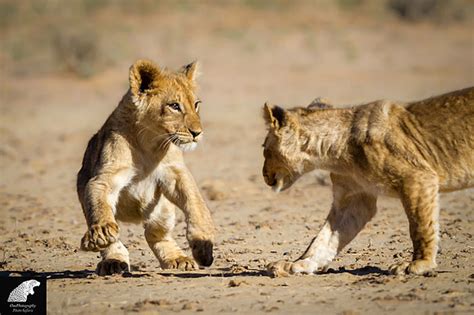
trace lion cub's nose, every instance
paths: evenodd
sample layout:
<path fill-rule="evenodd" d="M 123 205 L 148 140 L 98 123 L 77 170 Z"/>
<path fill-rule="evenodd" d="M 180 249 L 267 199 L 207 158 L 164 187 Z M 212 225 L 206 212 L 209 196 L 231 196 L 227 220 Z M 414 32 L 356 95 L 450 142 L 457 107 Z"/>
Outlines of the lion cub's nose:
<path fill-rule="evenodd" d="M 266 185 L 272 186 L 276 184 L 276 179 L 275 177 L 271 177 L 265 172 L 263 173 L 264 181 L 268 184 Z"/>
<path fill-rule="evenodd" d="M 193 130 L 189 129 L 189 131 L 193 137 L 194 138 L 198 137 L 202 132 L 201 130 Z"/>

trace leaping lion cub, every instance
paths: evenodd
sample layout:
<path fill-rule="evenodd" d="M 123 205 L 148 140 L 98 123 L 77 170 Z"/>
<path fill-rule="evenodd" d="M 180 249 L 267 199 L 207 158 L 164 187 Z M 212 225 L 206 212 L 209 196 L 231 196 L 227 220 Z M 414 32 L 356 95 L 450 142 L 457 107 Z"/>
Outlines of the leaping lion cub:
<path fill-rule="evenodd" d="M 334 258 L 363 228 L 376 213 L 376 197 L 383 194 L 400 198 L 409 220 L 409 228 L 414 250 L 412 261 L 395 264 L 389 270 L 395 274 L 406 273 L 423 274 L 437 267 L 435 259 L 438 248 L 439 216 L 438 196 L 440 192 L 447 192 L 472 187 L 474 183 L 474 87 L 465 89 L 420 101 L 405 104 L 389 101 L 379 101 L 344 109 L 335 109 L 326 103 L 318 101 L 305 108 L 285 109 L 264 105 L 264 117 L 269 129 L 264 145 L 264 157 L 263 176 L 266 183 L 278 191 L 289 188 L 300 176 L 314 169 L 329 170 L 333 186 L 333 204 L 325 223 L 302 256 L 293 262 L 280 261 L 267 265 L 268 270 L 276 276 L 297 273 L 312 273 L 326 267 Z"/>
<path fill-rule="evenodd" d="M 81 241 L 81 249 L 91 251 L 100 251 L 103 260 L 97 265 L 97 274 L 104 275 L 129 271 L 129 253 L 119 239 L 119 229 L 116 220 L 139 223 L 143 223 L 147 242 L 158 259 L 162 268 L 194 269 L 198 265 L 211 266 L 213 259 L 214 225 L 209 211 L 192 176 L 184 163 L 182 151 L 194 149 L 202 136 L 199 108 L 200 102 L 195 94 L 195 83 L 196 63 L 192 63 L 175 72 L 160 68 L 150 61 L 140 60 L 131 66 L 129 76 L 130 88 L 102 127 L 89 141 L 77 179 L 77 191 L 87 223 L 88 229 Z M 186 236 L 196 262 L 180 249 L 172 237 L 172 230 L 175 224 L 175 206 L 184 211 L 187 227 Z"/>

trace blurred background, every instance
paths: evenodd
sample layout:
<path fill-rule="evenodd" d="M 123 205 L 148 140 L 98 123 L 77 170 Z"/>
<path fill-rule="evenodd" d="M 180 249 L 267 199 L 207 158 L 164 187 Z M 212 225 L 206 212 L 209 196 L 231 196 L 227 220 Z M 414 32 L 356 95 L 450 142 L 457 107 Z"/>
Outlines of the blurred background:
<path fill-rule="evenodd" d="M 329 208 L 331 195 L 327 174 L 316 173 L 303 178 L 289 191 L 276 196 L 264 184 L 261 174 L 263 159 L 261 147 L 266 131 L 261 116 L 261 107 L 265 101 L 287 107 L 308 105 L 315 97 L 326 97 L 338 106 L 354 105 L 382 98 L 403 101 L 419 99 L 474 85 L 474 1 L 470 0 L 231 0 L 227 1 L 195 0 L 134 0 L 0 0 L 0 235 L 0 269 L 46 271 L 95 269 L 93 254 L 73 252 L 86 228 L 75 192 L 75 179 L 88 140 L 101 126 L 128 88 L 128 69 L 137 58 L 148 58 L 163 66 L 175 68 L 199 59 L 202 74 L 198 80 L 205 141 L 194 152 L 186 154 L 187 163 L 206 197 L 221 232 L 218 241 L 216 267 L 233 263 L 263 269 L 266 260 L 297 256 L 321 224 Z M 143 262 L 140 268 L 156 270 L 157 264 L 143 239 L 140 226 L 127 226 L 123 231 L 134 262 Z M 62 289 L 60 282 L 49 284 L 52 310 L 72 305 L 84 310 L 78 301 L 71 301 L 71 291 Z M 392 231 L 396 225 L 406 227 L 406 220 L 398 203 L 383 203 L 398 221 L 377 221 L 380 230 Z M 449 249 L 473 262 L 469 237 L 459 236 Z M 472 197 L 460 193 L 446 200 L 453 212 L 472 207 Z M 408 250 L 403 257 L 409 257 L 410 243 L 406 229 L 399 233 L 403 242 L 396 245 Z M 392 262 L 394 253 L 381 251 L 380 260 L 371 261 L 382 266 Z M 347 299 L 347 303 L 366 307 L 363 301 Z M 78 290 L 75 294 L 96 294 L 100 291 Z M 360 237 L 359 246 L 364 249 L 368 235 Z M 376 255 L 369 251 L 359 267 Z M 183 225 L 176 232 L 183 243 Z M 341 291 L 335 290 L 334 299 L 344 297 Z M 428 300 L 426 309 L 439 308 Z M 121 299 L 129 299 L 129 293 L 125 290 Z M 255 288 L 248 286 L 251 299 Z M 463 277 L 455 272 L 447 277 Z M 460 246 L 471 252 L 461 253 Z M 397 290 L 396 283 L 387 290 Z"/>
<path fill-rule="evenodd" d="M 356 65 L 371 70 L 380 70 L 394 63 L 407 67 L 416 62 L 426 66 L 435 64 L 437 54 L 452 60 L 454 64 L 460 64 L 459 56 L 467 57 L 472 47 L 472 23 L 474 12 L 474 2 L 467 0 L 316 0 L 309 1 L 269 0 L 192 1 L 140 0 L 131 2 L 124 0 L 29 0 L 19 1 L 1 0 L 0 5 L 0 25 L 2 37 L 1 63 L 4 74 L 18 78 L 34 78 L 51 76 L 89 80 L 123 68 L 139 57 L 148 57 L 162 64 L 176 65 L 189 60 L 200 59 L 207 68 L 239 69 L 243 73 L 255 68 L 279 77 L 288 77 L 287 66 L 304 73 L 306 69 L 317 69 L 323 66 L 344 67 L 349 74 Z M 444 55 L 437 51 L 445 48 Z"/>

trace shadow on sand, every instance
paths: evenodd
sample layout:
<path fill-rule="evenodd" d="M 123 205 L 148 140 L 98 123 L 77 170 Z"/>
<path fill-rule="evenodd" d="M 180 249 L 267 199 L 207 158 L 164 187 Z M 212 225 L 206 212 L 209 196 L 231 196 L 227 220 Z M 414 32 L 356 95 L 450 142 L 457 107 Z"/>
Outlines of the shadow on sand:
<path fill-rule="evenodd" d="M 213 277 L 258 277 L 260 276 L 273 277 L 273 274 L 265 270 L 253 269 L 249 269 L 242 271 L 236 272 L 231 270 L 231 268 L 219 268 L 209 273 L 177 272 L 158 272 L 159 275 L 169 277 L 190 278 Z M 348 273 L 355 276 L 382 275 L 389 275 L 389 272 L 373 266 L 368 266 L 364 267 L 351 270 L 348 270 L 342 267 L 337 270 L 329 269 L 325 272 L 316 273 L 315 276 L 319 275 L 336 274 Z"/>
<path fill-rule="evenodd" d="M 389 271 L 387 270 L 383 270 L 378 267 L 372 266 L 365 266 L 365 267 L 349 270 L 342 267 L 337 270 L 330 268 L 325 272 L 323 273 L 317 273 L 320 274 L 335 274 L 348 273 L 355 276 L 379 275 L 390 275 Z"/>
<path fill-rule="evenodd" d="M 0 277 L 26 277 L 28 278 L 41 277 L 49 279 L 70 279 L 93 278 L 98 277 L 94 270 L 81 270 L 77 271 L 65 270 L 66 271 L 46 272 L 24 271 L 0 271 Z M 125 277 L 136 278 L 145 277 L 150 275 L 146 273 L 123 273 L 122 276 Z"/>
<path fill-rule="evenodd" d="M 273 276 L 265 270 L 253 269 L 249 269 L 241 271 L 234 271 L 230 268 L 219 268 L 206 272 L 202 270 L 194 272 L 182 272 L 178 271 L 174 272 L 153 272 L 151 273 L 142 271 L 132 265 L 132 272 L 123 273 L 121 276 L 125 278 L 135 278 L 150 277 L 156 275 L 165 277 L 188 278 L 199 278 L 210 277 L 217 278 L 240 277 L 258 277 L 262 276 L 271 277 Z M 25 278 L 41 277 L 49 279 L 70 279 L 93 278 L 101 278 L 95 274 L 95 270 L 84 270 L 72 271 L 70 270 L 51 272 L 19 271 L 0 271 L 0 277 L 27 277 Z M 337 270 L 329 269 L 325 272 L 318 273 L 315 275 L 336 274 L 348 273 L 356 276 L 379 275 L 389 275 L 388 271 L 372 266 L 367 266 L 365 267 L 349 270 L 342 267 Z"/>

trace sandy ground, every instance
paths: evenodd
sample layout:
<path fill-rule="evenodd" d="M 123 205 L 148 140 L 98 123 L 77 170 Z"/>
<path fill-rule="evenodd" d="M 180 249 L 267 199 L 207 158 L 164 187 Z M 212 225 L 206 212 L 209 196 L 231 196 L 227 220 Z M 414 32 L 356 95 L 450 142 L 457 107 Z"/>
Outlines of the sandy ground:
<path fill-rule="evenodd" d="M 5 66 L 2 81 L 0 128 L 0 275 L 44 275 L 48 277 L 48 310 L 50 314 L 192 313 L 196 312 L 253 314 L 258 313 L 293 314 L 474 313 L 473 189 L 441 196 L 441 247 L 438 272 L 435 277 L 393 277 L 385 273 L 392 262 L 410 258 L 411 249 L 407 220 L 398 200 L 380 198 L 378 215 L 330 266 L 328 273 L 284 278 L 269 278 L 262 272 L 266 263 L 283 258 L 294 259 L 298 257 L 321 226 L 331 204 L 331 192 L 327 174 L 320 172 L 308 174 L 286 193 L 274 194 L 264 183 L 260 172 L 263 162 L 261 147 L 265 133 L 260 111 L 265 100 L 285 106 L 305 105 L 318 96 L 327 97 L 341 106 L 378 99 L 415 100 L 474 84 L 474 44 L 471 21 L 442 25 L 427 23 L 410 24 L 383 17 L 364 18 L 341 11 L 311 12 L 303 8 L 279 11 L 264 11 L 235 8 L 232 15 L 224 8 L 200 8 L 191 14 L 185 11 L 128 19 L 126 25 L 134 27 L 124 44 L 131 52 L 127 58 L 88 79 L 79 79 L 63 74 L 18 77 L 8 74 L 14 65 Z M 196 151 L 186 154 L 187 162 L 208 201 L 219 230 L 213 267 L 193 272 L 163 271 L 145 242 L 141 226 L 122 224 L 122 237 L 131 254 L 132 272 L 125 276 L 99 277 L 93 274 L 99 255 L 79 251 L 79 242 L 85 230 L 85 223 L 75 192 L 75 179 L 87 141 L 100 126 L 126 91 L 128 66 L 138 57 L 147 57 L 174 68 L 194 59 L 201 60 L 200 94 L 203 101 L 202 112 L 205 140 Z M 188 250 L 182 220 L 174 231 L 179 243 Z"/>

